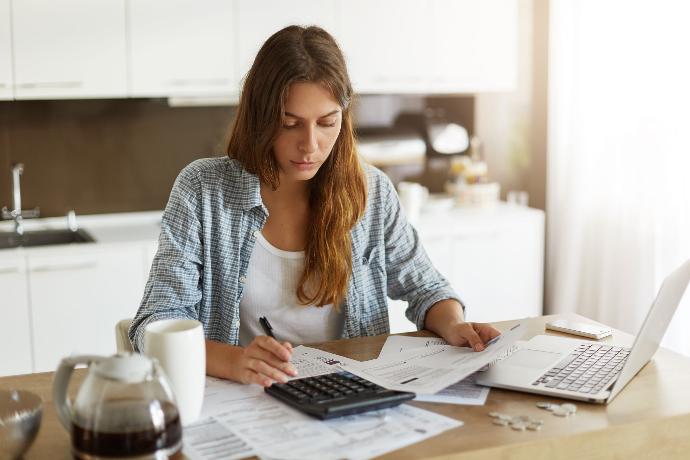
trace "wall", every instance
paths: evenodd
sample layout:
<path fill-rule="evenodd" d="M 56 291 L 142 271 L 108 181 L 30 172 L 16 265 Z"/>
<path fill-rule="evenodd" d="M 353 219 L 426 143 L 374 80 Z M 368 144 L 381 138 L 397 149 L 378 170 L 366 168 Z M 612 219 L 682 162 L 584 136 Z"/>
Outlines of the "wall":
<path fill-rule="evenodd" d="M 529 192 L 531 206 L 545 210 L 546 170 L 546 137 L 548 26 L 548 0 L 520 0 L 519 5 L 518 48 L 518 78 L 516 91 L 509 93 L 481 94 L 476 96 L 476 131 L 484 143 L 484 152 L 492 179 L 499 181 L 502 186 L 502 197 L 509 190 L 525 190 Z"/>
<path fill-rule="evenodd" d="M 61 216 L 72 208 L 79 214 L 119 212 L 163 209 L 175 177 L 185 165 L 197 158 L 222 154 L 222 145 L 234 112 L 231 107 L 168 107 L 167 100 L 149 99 L 123 99 L 119 100 L 22 101 L 0 103 L 0 206 L 12 206 L 10 167 L 15 162 L 22 162 L 26 168 L 21 180 L 23 209 L 40 207 L 42 216 Z"/>

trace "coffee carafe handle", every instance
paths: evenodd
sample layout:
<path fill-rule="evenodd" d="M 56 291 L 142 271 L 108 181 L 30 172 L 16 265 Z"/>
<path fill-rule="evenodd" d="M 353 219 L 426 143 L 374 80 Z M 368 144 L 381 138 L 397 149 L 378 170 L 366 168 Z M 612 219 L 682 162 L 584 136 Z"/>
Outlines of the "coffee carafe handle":
<path fill-rule="evenodd" d="M 80 356 L 69 357 L 62 360 L 55 375 L 53 386 L 53 399 L 60 421 L 67 431 L 71 431 L 71 423 L 72 419 L 71 406 L 70 402 L 67 397 L 67 389 L 72 374 L 76 366 L 80 364 L 89 364 L 94 362 L 98 362 L 106 358 L 102 356 L 90 355 L 84 355 Z"/>

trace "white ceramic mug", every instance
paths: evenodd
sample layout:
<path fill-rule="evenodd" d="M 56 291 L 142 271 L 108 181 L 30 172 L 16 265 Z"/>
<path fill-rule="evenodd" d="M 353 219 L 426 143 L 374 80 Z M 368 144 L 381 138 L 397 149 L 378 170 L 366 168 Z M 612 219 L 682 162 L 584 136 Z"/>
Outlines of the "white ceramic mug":
<path fill-rule="evenodd" d="M 199 417 L 203 403 L 205 384 L 205 346 L 203 326 L 199 321 L 183 319 L 172 319 L 153 322 L 145 327 L 144 342 L 144 348 L 145 354 L 158 360 L 169 380 L 176 400 L 182 425 L 187 425 L 195 421 Z"/>

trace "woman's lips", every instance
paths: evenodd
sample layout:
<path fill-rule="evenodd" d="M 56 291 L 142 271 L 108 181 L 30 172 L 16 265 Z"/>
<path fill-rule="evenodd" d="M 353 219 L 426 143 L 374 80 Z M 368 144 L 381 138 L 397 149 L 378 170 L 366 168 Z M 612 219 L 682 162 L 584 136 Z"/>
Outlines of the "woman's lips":
<path fill-rule="evenodd" d="M 304 162 L 292 161 L 291 159 L 291 164 L 297 169 L 300 171 L 308 171 L 316 167 L 318 163 L 316 162 Z"/>

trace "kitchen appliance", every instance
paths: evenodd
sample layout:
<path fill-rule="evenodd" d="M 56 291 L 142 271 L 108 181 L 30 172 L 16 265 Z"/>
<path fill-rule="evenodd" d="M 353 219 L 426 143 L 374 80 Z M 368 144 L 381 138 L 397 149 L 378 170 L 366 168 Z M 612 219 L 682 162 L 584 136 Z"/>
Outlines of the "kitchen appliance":
<path fill-rule="evenodd" d="M 156 361 L 140 354 L 126 353 L 109 357 L 97 356 L 77 356 L 63 359 L 57 371 L 53 385 L 53 397 L 60 421 L 71 434 L 73 456 L 78 459 L 100 459 L 117 458 L 156 459 L 181 458 L 182 432 L 178 410 L 167 378 Z M 72 405 L 67 398 L 67 387 L 75 367 L 81 364 L 90 365 L 87 374 Z"/>

